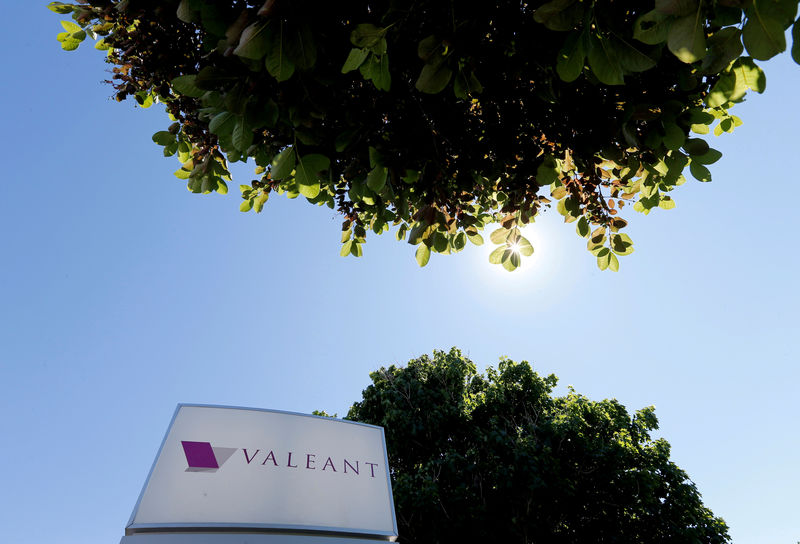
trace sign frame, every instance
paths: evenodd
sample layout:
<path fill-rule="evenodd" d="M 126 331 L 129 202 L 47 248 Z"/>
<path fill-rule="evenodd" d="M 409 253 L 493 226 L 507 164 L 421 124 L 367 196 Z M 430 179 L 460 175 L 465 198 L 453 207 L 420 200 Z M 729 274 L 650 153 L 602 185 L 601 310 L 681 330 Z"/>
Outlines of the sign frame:
<path fill-rule="evenodd" d="M 321 535 L 359 538 L 372 537 L 387 541 L 396 541 L 398 532 L 384 428 L 379 426 L 336 418 L 282 410 L 213 404 L 179 403 L 176 408 L 168 425 L 125 529 L 125 536 L 158 533 L 199 533 L 203 532 L 226 533 L 248 533 L 317 534 Z M 389 505 L 391 512 L 392 531 L 369 530 L 353 527 L 334 527 L 328 526 L 267 523 L 186 522 L 174 523 L 134 523 L 143 498 L 177 417 L 182 408 L 207 408 L 241 410 L 320 419 L 337 423 L 363 426 L 379 430 L 382 445 Z"/>

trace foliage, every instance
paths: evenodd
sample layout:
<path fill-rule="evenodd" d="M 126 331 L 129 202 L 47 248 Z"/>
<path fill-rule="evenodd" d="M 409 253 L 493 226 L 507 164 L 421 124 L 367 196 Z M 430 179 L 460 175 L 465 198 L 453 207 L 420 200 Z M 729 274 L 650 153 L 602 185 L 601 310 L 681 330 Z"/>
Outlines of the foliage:
<path fill-rule="evenodd" d="M 489 368 L 485 376 L 477 373 L 475 365 L 454 349 L 410 361 L 406 368 L 388 367 L 371 374 L 372 384 L 363 393 L 363 400 L 352 407 L 347 418 L 385 427 L 400 535 L 403 542 L 538 542 L 557 543 L 617 542 L 656 543 L 729 543 L 726 524 L 702 504 L 698 491 L 685 473 L 669 460 L 670 447 L 666 441 L 649 437 L 658 424 L 652 406 L 630 415 L 616 399 L 594 402 L 572 391 L 562 397 L 551 396 L 556 376 L 541 377 L 527 364 L 502 359 L 497 369 Z"/>
<path fill-rule="evenodd" d="M 254 160 L 258 179 L 241 186 L 241 210 L 261 212 L 270 194 L 277 193 L 337 209 L 344 217 L 341 254 L 361 256 L 368 229 L 379 235 L 394 226 L 397 237 L 417 246 L 416 259 L 424 267 L 433 252 L 447 254 L 461 251 L 468 241 L 481 245 L 483 228 L 499 223 L 490 260 L 512 271 L 534 249 L 519 231 L 551 204 L 585 238 L 601 269 L 618 270 L 619 258 L 634 251 L 621 213 L 625 207 L 643 213 L 676 207 L 670 192 L 685 181 L 686 168 L 699 182 L 712 180 L 708 167 L 722 156 L 697 135 L 729 133 L 742 122 L 728 111 L 750 91 L 765 91 L 765 75 L 756 63 L 786 50 L 785 31 L 800 35 L 796 0 L 569 0 L 463 3 L 430 0 L 310 2 L 305 0 L 85 0 L 78 4 L 51 3 L 50 10 L 73 15 L 58 38 L 65 50 L 75 49 L 87 36 L 102 37 L 97 46 L 108 51 L 118 101 L 132 95 L 142 106 L 162 101 L 174 123 L 152 137 L 167 155 L 177 155 L 181 166 L 175 173 L 193 193 L 227 192 L 230 162 Z M 796 39 L 791 54 L 800 62 L 800 44 Z"/>

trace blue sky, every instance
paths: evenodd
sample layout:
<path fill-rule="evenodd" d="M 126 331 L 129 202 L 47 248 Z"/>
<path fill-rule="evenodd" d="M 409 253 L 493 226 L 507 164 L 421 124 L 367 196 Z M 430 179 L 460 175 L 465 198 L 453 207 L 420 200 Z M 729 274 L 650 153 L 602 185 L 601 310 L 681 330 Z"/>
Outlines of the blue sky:
<path fill-rule="evenodd" d="M 73 53 L 62 52 L 56 38 L 59 18 L 38 2 L 21 2 L 7 8 L 10 22 L 1 39 L 4 173 L 0 186 L 0 407 L 0 466 L 4 467 L 0 514 L 6 541 L 25 544 L 56 538 L 63 544 L 114 542 L 119 539 L 177 402 L 226 404 L 308 412 L 319 408 L 342 415 L 368 384 L 370 370 L 457 345 L 483 369 L 503 356 L 530 361 L 539 372 L 559 375 L 562 393 L 568 384 L 593 399 L 615 397 L 632 410 L 653 404 L 676 461 L 697 484 L 707 506 L 728 521 L 735 543 L 794 543 L 800 539 L 798 384 L 798 255 L 792 203 L 797 193 L 797 92 L 800 70 L 787 56 L 766 63 L 767 91 L 734 108 L 745 124 L 732 134 L 709 140 L 725 157 L 712 167 L 713 183 L 689 182 L 674 193 L 677 209 L 629 216 L 636 253 L 621 259 L 620 273 L 599 272 L 583 242 L 555 211 L 546 213 L 529 232 L 537 253 L 516 273 L 509 274 L 486 262 L 489 247 L 471 248 L 454 257 L 434 256 L 426 269 L 417 267 L 412 247 L 387 236 L 369 238 L 363 259 L 338 257 L 341 220 L 330 210 L 273 196 L 261 215 L 239 213 L 237 195 L 194 196 L 172 174 L 178 161 L 164 157 L 149 136 L 170 124 L 161 111 L 113 102 L 101 53 L 85 46 Z M 236 172 L 247 181 L 249 166 Z"/>

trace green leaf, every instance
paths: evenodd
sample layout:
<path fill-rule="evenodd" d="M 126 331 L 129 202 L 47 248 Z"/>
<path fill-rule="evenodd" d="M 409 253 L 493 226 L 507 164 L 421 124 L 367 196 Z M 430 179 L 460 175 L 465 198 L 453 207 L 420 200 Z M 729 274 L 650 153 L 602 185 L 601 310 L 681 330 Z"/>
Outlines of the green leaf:
<path fill-rule="evenodd" d="M 369 49 L 365 48 L 352 48 L 341 70 L 341 73 L 346 73 L 358 69 L 363 63 L 369 55 Z"/>
<path fill-rule="evenodd" d="M 263 209 L 264 205 L 268 199 L 269 195 L 267 192 L 262 191 L 253 201 L 253 208 L 256 213 L 260 213 Z"/>
<path fill-rule="evenodd" d="M 706 48 L 705 33 L 703 25 L 705 19 L 697 14 L 693 13 L 675 20 L 669 28 L 667 42 L 669 50 L 680 60 L 685 63 L 693 63 L 703 58 L 706 54 Z"/>
<path fill-rule="evenodd" d="M 707 74 L 715 74 L 720 72 L 727 68 L 729 64 L 740 56 L 743 51 L 743 46 L 741 40 L 741 30 L 734 27 L 727 27 L 715 32 L 708 40 L 708 51 L 702 62 L 701 71 Z"/>
<path fill-rule="evenodd" d="M 61 45 L 62 49 L 68 51 L 72 51 L 77 49 L 82 41 L 73 37 L 73 35 L 67 32 L 57 34 L 57 38 Z"/>
<path fill-rule="evenodd" d="M 163 153 L 165 157 L 172 156 L 176 153 L 179 145 L 177 141 L 172 141 L 164 147 Z"/>
<path fill-rule="evenodd" d="M 432 246 L 435 251 L 439 253 L 445 253 L 449 247 L 449 243 L 447 238 L 441 231 L 436 231 L 432 237 Z"/>
<path fill-rule="evenodd" d="M 489 262 L 492 264 L 501 264 L 503 256 L 507 248 L 504 244 L 503 246 L 497 248 L 490 253 L 489 258 Z"/>
<path fill-rule="evenodd" d="M 792 25 L 792 44 L 791 55 L 794 61 L 798 64 L 800 64 L 800 18 Z"/>
<path fill-rule="evenodd" d="M 377 166 L 383 166 L 383 158 L 379 151 L 373 146 L 369 146 L 368 150 L 369 156 L 370 167 L 373 168 Z"/>
<path fill-rule="evenodd" d="M 517 252 L 521 255 L 526 257 L 530 256 L 534 253 L 534 249 L 531 243 L 524 237 L 520 236 L 515 243 Z"/>
<path fill-rule="evenodd" d="M 627 255 L 633 253 L 633 242 L 627 234 L 614 234 L 611 238 L 611 250 L 619 255 Z"/>
<path fill-rule="evenodd" d="M 365 80 L 372 80 L 379 77 L 380 65 L 380 59 L 375 54 L 370 54 L 367 60 L 359 67 L 359 71 Z"/>
<path fill-rule="evenodd" d="M 542 24 L 550 30 L 559 31 L 566 31 L 571 30 L 574 24 L 572 13 L 565 13 L 570 6 L 575 3 L 575 0 L 553 0 L 538 7 L 534 13 L 534 20 Z"/>
<path fill-rule="evenodd" d="M 651 58 L 621 38 L 617 37 L 611 41 L 617 57 L 623 69 L 628 72 L 641 72 L 646 71 L 656 66 L 656 62 Z"/>
<path fill-rule="evenodd" d="M 185 163 L 187 161 L 191 158 L 190 149 L 189 145 L 185 141 L 180 141 L 178 147 L 177 151 L 178 155 L 178 158 L 181 163 Z"/>
<path fill-rule="evenodd" d="M 548 154 L 544 156 L 541 164 L 537 167 L 536 182 L 539 186 L 544 186 L 549 185 L 559 180 L 561 172 L 558 166 L 558 164 L 554 157 Z"/>
<path fill-rule="evenodd" d="M 226 138 L 231 136 L 236 123 L 236 116 L 229 112 L 221 112 L 212 119 L 209 124 L 209 131 L 221 138 Z"/>
<path fill-rule="evenodd" d="M 381 40 L 385 33 L 385 29 L 377 27 L 374 25 L 366 23 L 362 24 L 358 24 L 355 29 L 351 32 L 350 40 L 353 45 L 360 48 L 369 48 L 376 45 Z"/>
<path fill-rule="evenodd" d="M 47 7 L 52 11 L 59 14 L 65 14 L 72 13 L 73 9 L 72 5 L 61 3 L 63 2 L 51 2 Z"/>
<path fill-rule="evenodd" d="M 508 238 L 510 232 L 507 228 L 500 227 L 492 232 L 490 235 L 490 239 L 492 243 L 497 244 L 504 244 Z"/>
<path fill-rule="evenodd" d="M 698 138 L 691 138 L 687 139 L 683 147 L 688 154 L 692 156 L 697 156 L 706 154 L 710 149 L 708 144 L 705 140 Z"/>
<path fill-rule="evenodd" d="M 676 207 L 676 203 L 671 197 L 667 196 L 662 196 L 659 202 L 659 207 L 665 210 L 672 209 Z"/>
<path fill-rule="evenodd" d="M 271 39 L 268 22 L 257 21 L 243 30 L 237 46 L 232 53 L 240 57 L 255 60 L 261 60 L 268 52 Z"/>
<path fill-rule="evenodd" d="M 176 12 L 178 19 L 187 23 L 196 23 L 200 22 L 200 11 L 195 6 L 193 0 L 181 0 L 177 8 Z"/>
<path fill-rule="evenodd" d="M 683 129 L 673 123 L 664 123 L 664 127 L 665 135 L 663 141 L 666 147 L 671 150 L 678 150 L 683 146 L 686 139 L 686 135 Z"/>
<path fill-rule="evenodd" d="M 452 70 L 444 63 L 438 64 L 425 64 L 414 86 L 420 91 L 429 94 L 436 94 L 442 91 L 448 84 L 452 76 Z"/>
<path fill-rule="evenodd" d="M 692 161 L 697 163 L 706 165 L 715 163 L 722 157 L 722 153 L 717 150 L 709 148 L 709 150 L 704 154 L 698 155 L 692 157 Z"/>
<path fill-rule="evenodd" d="M 154 103 L 153 98 L 154 98 L 152 93 L 148 93 L 144 91 L 138 91 L 134 96 L 138 104 L 143 108 L 149 108 Z"/>
<path fill-rule="evenodd" d="M 401 178 L 404 183 L 411 185 L 415 183 L 419 180 L 420 176 L 420 171 L 410 169 L 406 169 L 405 174 Z"/>
<path fill-rule="evenodd" d="M 766 1 L 767 6 L 766 7 L 768 13 L 775 19 L 782 23 L 784 29 L 788 29 L 795 20 L 798 10 L 798 0 L 772 0 L 770 1 Z M 764 0 L 759 0 L 759 9 L 761 9 L 763 4 L 765 3 Z"/>
<path fill-rule="evenodd" d="M 605 270 L 609 267 L 611 259 L 610 256 L 612 254 L 608 247 L 603 247 L 597 254 L 597 262 L 599 270 Z"/>
<path fill-rule="evenodd" d="M 589 236 L 590 228 L 589 224 L 587 220 L 584 216 L 581 216 L 578 221 L 576 227 L 576 231 L 580 236 L 585 238 Z"/>
<path fill-rule="evenodd" d="M 179 179 L 188 179 L 190 176 L 191 172 L 188 170 L 182 168 L 174 172 L 174 175 Z"/>
<path fill-rule="evenodd" d="M 220 69 L 215 66 L 209 65 L 200 70 L 195 79 L 195 85 L 199 88 L 205 90 L 218 90 L 238 80 L 239 76 L 232 75 Z"/>
<path fill-rule="evenodd" d="M 293 74 L 295 70 L 294 64 L 289 58 L 287 54 L 283 28 L 278 31 L 273 33 L 273 37 L 267 54 L 265 60 L 265 65 L 268 71 L 279 83 L 288 80 Z"/>
<path fill-rule="evenodd" d="M 706 102 L 709 107 L 719 107 L 729 101 L 737 101 L 746 93 L 747 87 L 743 85 L 743 81 L 737 78 L 734 72 L 730 71 L 721 74 L 716 84 L 714 85 L 706 98 Z"/>
<path fill-rule="evenodd" d="M 601 226 L 594 230 L 591 234 L 590 239 L 590 244 L 603 244 L 605 240 L 606 228 Z"/>
<path fill-rule="evenodd" d="M 177 141 L 173 141 L 164 146 L 164 156 L 166 157 L 170 157 L 174 155 L 177 150 L 178 152 L 178 143 Z"/>
<path fill-rule="evenodd" d="M 317 51 L 316 44 L 313 33 L 307 24 L 302 24 L 298 30 L 292 33 L 287 44 L 287 55 L 297 69 L 304 70 L 309 70 L 314 66 L 317 56 Z"/>
<path fill-rule="evenodd" d="M 64 21 L 60 21 L 60 22 L 65 31 L 73 35 L 77 33 L 84 31 L 79 25 L 71 21 Z"/>
<path fill-rule="evenodd" d="M 614 272 L 618 272 L 619 268 L 619 263 L 618 258 L 615 253 L 611 253 L 610 256 L 608 267 L 608 269 L 614 271 Z"/>
<path fill-rule="evenodd" d="M 295 168 L 296 162 L 296 155 L 293 147 L 287 147 L 278 154 L 273 160 L 271 166 L 270 175 L 272 179 L 279 180 L 288 178 Z"/>
<path fill-rule="evenodd" d="M 428 263 L 430 258 L 431 252 L 429 247 L 423 243 L 419 245 L 416 251 L 415 257 L 417 262 L 420 267 L 425 267 Z"/>
<path fill-rule="evenodd" d="M 483 90 L 482 84 L 480 82 L 473 71 L 468 71 L 460 70 L 457 75 L 454 81 L 454 94 L 459 98 L 466 99 L 475 94 L 480 94 Z"/>
<path fill-rule="evenodd" d="M 200 192 L 203 194 L 208 194 L 213 191 L 217 188 L 217 179 L 212 176 L 208 175 L 201 178 L 201 183 Z"/>
<path fill-rule="evenodd" d="M 429 225 L 423 222 L 417 222 L 411 229 L 409 233 L 408 243 L 414 245 L 418 244 L 429 239 L 436 230 L 436 225 Z"/>
<path fill-rule="evenodd" d="M 185 75 L 183 76 L 179 76 L 173 79 L 170 84 L 175 91 L 182 95 L 195 98 L 201 97 L 206 92 L 195 85 L 196 75 Z"/>
<path fill-rule="evenodd" d="M 665 42 L 668 38 L 668 34 L 673 18 L 656 10 L 653 10 L 644 14 L 637 19 L 634 25 L 634 29 L 633 38 L 641 42 L 650 45 L 654 45 Z"/>
<path fill-rule="evenodd" d="M 346 240 L 348 241 L 344 242 L 340 251 L 340 256 L 345 257 L 351 254 L 353 242 L 352 240 Z"/>
<path fill-rule="evenodd" d="M 453 246 L 457 251 L 461 251 L 466 245 L 467 239 L 466 233 L 462 231 L 454 236 L 453 242 Z"/>
<path fill-rule="evenodd" d="M 585 41 L 583 32 L 576 32 L 569 33 L 562 48 L 558 53 L 556 65 L 556 70 L 560 78 L 566 82 L 571 82 L 577 79 L 582 72 L 586 59 Z"/>
<path fill-rule="evenodd" d="M 684 16 L 697 11 L 698 5 L 698 0 L 655 0 L 655 10 L 667 15 Z"/>
<path fill-rule="evenodd" d="M 742 85 L 760 94 L 763 93 L 766 87 L 766 76 L 762 69 L 755 64 L 751 57 L 741 57 L 733 65 L 731 69 L 737 80 L 737 85 Z"/>
<path fill-rule="evenodd" d="M 162 146 L 166 146 L 176 142 L 176 136 L 168 131 L 159 131 L 152 135 L 152 141 Z"/>
<path fill-rule="evenodd" d="M 348 130 L 336 136 L 334 143 L 337 152 L 341 152 L 348 148 L 351 143 L 353 139 L 358 133 L 356 130 Z"/>
<path fill-rule="evenodd" d="M 202 192 L 201 187 L 204 180 L 199 177 L 189 177 L 187 184 L 187 189 L 191 192 L 196 194 Z"/>
<path fill-rule="evenodd" d="M 369 51 L 377 55 L 383 55 L 387 53 L 388 44 L 386 39 L 387 38 L 383 37 L 375 44 L 369 47 Z"/>
<path fill-rule="evenodd" d="M 389 70 L 389 64 L 388 55 L 384 54 L 379 57 L 379 63 L 378 67 L 373 69 L 373 75 L 372 79 L 373 83 L 378 90 L 389 91 L 391 87 L 391 76 Z"/>
<path fill-rule="evenodd" d="M 248 199 L 243 201 L 240 204 L 240 212 L 248 212 L 252 209 L 253 205 L 252 199 Z"/>
<path fill-rule="evenodd" d="M 742 39 L 747 52 L 757 60 L 767 60 L 785 50 L 786 44 L 784 32 L 784 26 L 777 17 L 775 11 L 769 9 L 770 0 L 753 0 L 752 6 L 746 10 L 747 19 L 742 32 Z"/>
<path fill-rule="evenodd" d="M 300 194 L 308 198 L 314 198 L 320 194 L 320 172 L 327 170 L 330 165 L 330 159 L 324 155 L 318 154 L 311 154 L 299 158 L 296 165 L 295 178 Z"/>
<path fill-rule="evenodd" d="M 388 176 L 388 169 L 385 167 L 376 165 L 369 173 L 366 179 L 366 183 L 369 188 L 376 193 L 380 193 L 384 187 Z"/>
<path fill-rule="evenodd" d="M 609 85 L 620 85 L 624 84 L 622 67 L 609 40 L 598 35 L 593 35 L 590 40 L 590 44 L 588 54 L 589 65 L 593 73 L 602 83 Z"/>
<path fill-rule="evenodd" d="M 699 181 L 704 182 L 711 182 L 711 176 L 710 172 L 706 167 L 701 164 L 697 162 L 692 161 L 690 164 L 690 171 L 693 177 Z"/>
<path fill-rule="evenodd" d="M 502 264 L 504 268 L 508 271 L 513 271 L 520 266 L 521 262 L 521 258 L 519 254 L 515 252 L 510 252 L 509 254 L 505 255 Z"/>
<path fill-rule="evenodd" d="M 427 62 L 428 62 L 430 58 L 431 63 L 441 63 L 443 59 L 440 51 L 443 47 L 441 40 L 434 35 L 429 35 L 418 43 L 417 53 L 419 58 Z M 432 57 L 438 54 L 437 60 L 432 58 Z"/>
<path fill-rule="evenodd" d="M 232 132 L 232 139 L 234 147 L 243 153 L 245 153 L 252 143 L 254 138 L 254 132 L 248 127 L 244 117 L 239 117 Z"/>
<path fill-rule="evenodd" d="M 479 246 L 483 245 L 484 241 L 482 236 L 478 233 L 467 233 L 468 238 L 474 245 Z"/>

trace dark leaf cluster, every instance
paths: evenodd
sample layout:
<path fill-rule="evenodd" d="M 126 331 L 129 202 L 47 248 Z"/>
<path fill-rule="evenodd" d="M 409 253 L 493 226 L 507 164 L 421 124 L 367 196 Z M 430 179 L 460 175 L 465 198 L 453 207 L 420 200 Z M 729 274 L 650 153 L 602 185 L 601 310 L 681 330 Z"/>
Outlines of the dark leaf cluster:
<path fill-rule="evenodd" d="M 512 271 L 534 249 L 519 231 L 552 203 L 567 222 L 573 222 L 602 269 L 618 270 L 618 257 L 634 251 L 621 214 L 626 205 L 642 213 L 676 206 L 668 192 L 684 182 L 685 168 L 700 182 L 712 179 L 707 167 L 721 156 L 696 134 L 731 132 L 741 121 L 727 111 L 750 90 L 764 92 L 765 76 L 755 63 L 786 50 L 785 30 L 798 34 L 797 0 L 569 0 L 463 3 L 438 0 L 312 2 L 308 0 L 88 0 L 77 4 L 51 3 L 51 10 L 72 15 L 58 38 L 66 50 L 74 49 L 90 34 L 107 51 L 118 101 L 132 96 L 142 106 L 163 102 L 174 124 L 152 137 L 182 164 L 176 173 L 193 193 L 227 192 L 230 162 L 254 160 L 258 178 L 241 187 L 241 210 L 260 212 L 272 192 L 337 209 L 344 217 L 341 254 L 360 256 L 369 229 L 378 235 L 395 227 L 396 236 L 416 246 L 419 265 L 427 264 L 432 252 L 447 254 L 461 251 L 468 241 L 483 244 L 482 229 L 491 224 L 501 225 L 490 260 Z"/>
<path fill-rule="evenodd" d="M 478 373 L 474 364 L 455 349 L 411 360 L 406 367 L 382 368 L 371 375 L 372 383 L 363 393 L 363 399 L 352 407 L 347 418 L 385 427 L 400 538 L 405 543 L 487 542 L 575 544 L 620 542 L 686 544 L 730 542 L 726 524 L 705 507 L 693 482 L 669 459 L 670 447 L 664 439 L 653 439 L 650 433 L 658 427 L 652 406 L 630 415 L 617 400 L 592 401 L 571 390 L 566 396 L 552 396 L 556 376 L 539 376 L 527 362 L 501 361 L 497 369 L 489 368 L 484 376 Z"/>

